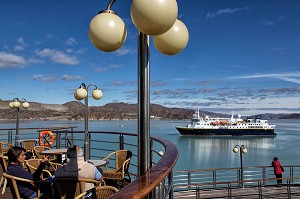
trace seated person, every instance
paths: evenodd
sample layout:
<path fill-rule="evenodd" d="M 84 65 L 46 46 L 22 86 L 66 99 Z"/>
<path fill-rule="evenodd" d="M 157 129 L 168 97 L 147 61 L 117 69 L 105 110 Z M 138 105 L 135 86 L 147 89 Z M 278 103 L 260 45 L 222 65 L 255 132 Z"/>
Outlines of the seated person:
<path fill-rule="evenodd" d="M 67 159 L 65 164 L 57 169 L 54 174 L 55 177 L 73 177 L 89 179 L 93 179 L 98 180 L 102 179 L 102 175 L 96 167 L 92 164 L 88 162 L 84 161 L 84 156 L 83 158 L 82 150 L 80 146 L 75 145 L 73 146 L 68 148 L 67 153 Z M 86 191 L 95 187 L 93 183 L 86 183 Z"/>
<path fill-rule="evenodd" d="M 33 174 L 29 172 L 22 167 L 22 165 L 24 162 L 26 157 L 25 152 L 27 151 L 23 148 L 18 146 L 13 146 L 8 150 L 7 154 L 8 158 L 8 162 L 7 173 L 10 175 L 35 181 L 41 180 L 40 177 L 42 173 L 42 171 L 48 160 L 46 156 L 41 163 Z M 17 183 L 17 184 L 21 197 L 28 198 L 33 198 L 37 197 L 37 193 L 35 189 L 28 183 Z M 47 193 L 50 189 L 51 182 L 54 177 L 52 176 L 40 187 L 41 195 Z"/>

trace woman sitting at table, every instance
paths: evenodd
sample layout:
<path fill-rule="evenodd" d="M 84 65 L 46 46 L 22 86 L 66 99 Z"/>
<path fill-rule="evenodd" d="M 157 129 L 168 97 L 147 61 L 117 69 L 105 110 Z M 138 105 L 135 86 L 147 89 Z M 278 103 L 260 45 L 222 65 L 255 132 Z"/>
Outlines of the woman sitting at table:
<path fill-rule="evenodd" d="M 13 146 L 8 150 L 7 154 L 9 163 L 8 162 L 7 173 L 10 175 L 14 175 L 12 176 L 28 179 L 34 181 L 42 180 L 40 178 L 42 171 L 48 160 L 46 156 L 41 163 L 37 169 L 33 174 L 29 172 L 22 167 L 22 165 L 24 162 L 26 157 L 25 152 L 27 151 L 23 148 L 18 146 Z M 33 198 L 37 197 L 37 193 L 32 186 L 28 183 L 17 183 L 17 184 L 21 197 L 28 198 Z M 52 183 L 54 177 L 52 176 L 43 183 L 42 183 L 40 188 L 41 194 L 42 195 L 49 191 L 50 189 L 51 181 Z"/>
<path fill-rule="evenodd" d="M 68 148 L 67 152 L 67 156 L 66 163 L 55 171 L 54 176 L 58 178 L 61 177 L 73 177 L 90 179 L 99 180 L 103 178 L 102 175 L 96 167 L 92 164 L 86 161 L 84 161 L 84 159 L 81 147 L 77 145 Z M 86 191 L 90 189 L 94 188 L 94 184 L 90 183 L 86 183 Z"/>

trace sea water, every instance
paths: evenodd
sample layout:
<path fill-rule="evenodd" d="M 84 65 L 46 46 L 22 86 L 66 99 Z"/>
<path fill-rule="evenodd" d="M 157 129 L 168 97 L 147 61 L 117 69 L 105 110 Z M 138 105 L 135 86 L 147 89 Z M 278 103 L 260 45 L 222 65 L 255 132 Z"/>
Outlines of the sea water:
<path fill-rule="evenodd" d="M 213 168 L 228 168 L 240 166 L 240 154 L 231 152 L 235 145 L 244 145 L 248 152 L 242 156 L 244 166 L 269 166 L 274 156 L 277 156 L 282 164 L 286 166 L 295 165 L 300 165 L 300 125 L 299 120 L 270 120 L 269 122 L 277 125 L 275 130 L 277 137 L 221 137 L 208 137 L 186 136 L 181 136 L 175 128 L 177 126 L 185 125 L 190 122 L 187 120 L 151 120 L 150 127 L 150 132 L 151 136 L 160 137 L 169 140 L 177 146 L 179 151 L 179 158 L 174 170 L 191 170 Z M 121 121 L 89 121 L 89 131 L 103 131 L 137 133 L 137 120 Z M 76 130 L 84 130 L 84 121 L 78 121 L 51 120 L 47 121 L 20 121 L 20 128 L 31 127 L 72 126 L 77 126 Z M 0 120 L 0 128 L 15 128 L 15 121 L 5 122 Z"/>

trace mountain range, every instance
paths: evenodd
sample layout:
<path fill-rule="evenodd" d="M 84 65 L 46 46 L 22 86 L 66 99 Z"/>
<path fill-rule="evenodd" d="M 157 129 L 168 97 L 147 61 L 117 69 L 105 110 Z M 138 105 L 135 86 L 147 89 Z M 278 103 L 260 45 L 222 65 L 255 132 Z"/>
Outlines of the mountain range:
<path fill-rule="evenodd" d="M 76 101 L 72 101 L 64 104 L 45 104 L 34 102 L 30 102 L 30 106 L 28 109 L 20 108 L 19 115 L 20 119 L 37 119 L 70 120 L 83 120 L 85 112 L 85 106 L 83 103 Z M 109 103 L 105 105 L 101 106 L 89 106 L 89 120 L 130 120 L 137 119 L 137 114 L 138 108 L 137 104 L 130 104 L 120 102 L 122 103 Z M 151 119 L 175 119 L 182 120 L 189 119 L 195 111 L 191 109 L 177 108 L 171 108 L 165 107 L 161 105 L 155 104 L 150 104 L 150 111 Z M 2 100 L 0 103 L 0 119 L 16 119 L 16 110 L 8 107 L 9 101 Z M 266 114 L 255 115 L 251 117 L 259 117 L 265 119 L 300 119 L 300 113 L 288 114 L 270 114 L 266 113 Z M 204 111 L 200 111 L 200 116 L 204 117 L 207 115 L 211 117 L 230 117 L 230 115 L 226 115 L 222 114 Z"/>

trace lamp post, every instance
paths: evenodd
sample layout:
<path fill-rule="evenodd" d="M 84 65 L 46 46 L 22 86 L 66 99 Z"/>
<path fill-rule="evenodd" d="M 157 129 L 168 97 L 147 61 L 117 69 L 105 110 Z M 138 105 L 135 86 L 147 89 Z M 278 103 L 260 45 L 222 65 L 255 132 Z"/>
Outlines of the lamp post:
<path fill-rule="evenodd" d="M 150 113 L 149 109 L 150 103 L 150 67 L 149 58 L 150 54 L 149 45 L 149 36 L 153 36 L 154 45 L 161 53 L 169 55 L 174 55 L 182 51 L 187 45 L 189 36 L 187 27 L 181 21 L 177 19 L 178 11 L 178 6 L 176 0 L 132 0 L 131 9 L 131 18 L 138 31 L 138 166 L 138 176 L 140 176 L 147 172 L 151 167 L 150 154 Z M 89 36 L 92 43 L 98 49 L 107 52 L 111 52 L 120 48 L 126 40 L 127 32 L 125 24 L 121 18 L 116 15 L 116 13 L 110 9 L 117 0 L 110 0 L 106 10 L 101 11 L 91 20 L 89 28 Z"/>
<path fill-rule="evenodd" d="M 22 105 L 23 108 L 26 109 L 29 107 L 29 103 L 23 98 L 22 99 L 16 98 L 15 97 L 12 101 L 12 102 L 9 103 L 9 107 L 12 109 L 16 109 L 17 110 L 16 121 L 16 132 L 15 141 L 15 145 L 17 145 L 17 141 L 19 140 L 19 114 L 20 110 L 21 102 L 23 102 Z"/>
<path fill-rule="evenodd" d="M 244 186 L 243 179 L 244 181 L 243 174 L 243 154 L 246 154 L 247 152 L 247 150 L 245 146 L 244 145 L 238 146 L 240 145 L 236 145 L 233 149 L 234 154 L 235 153 L 238 153 L 239 150 L 240 154 L 240 162 L 241 166 L 240 168 L 240 172 L 241 184 L 243 188 Z"/>
<path fill-rule="evenodd" d="M 77 100 L 81 100 L 85 99 L 85 134 L 84 153 L 85 160 L 90 159 L 90 148 L 89 143 L 90 145 L 88 126 L 88 90 L 90 86 L 94 86 L 95 88 L 92 93 L 92 97 L 96 100 L 98 100 L 102 98 L 103 94 L 101 90 L 94 84 L 89 84 L 87 87 L 85 83 L 82 83 L 79 87 L 74 94 L 75 99 Z"/>

